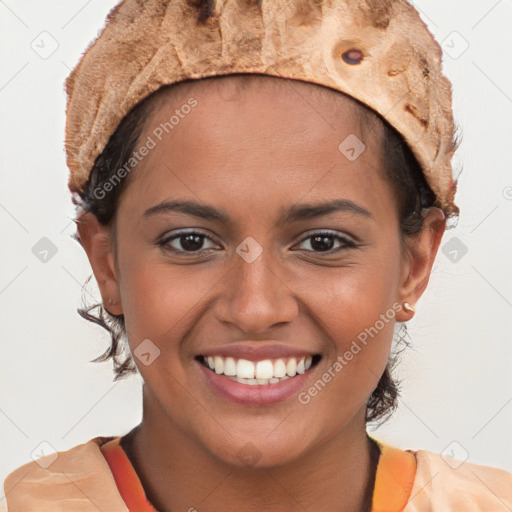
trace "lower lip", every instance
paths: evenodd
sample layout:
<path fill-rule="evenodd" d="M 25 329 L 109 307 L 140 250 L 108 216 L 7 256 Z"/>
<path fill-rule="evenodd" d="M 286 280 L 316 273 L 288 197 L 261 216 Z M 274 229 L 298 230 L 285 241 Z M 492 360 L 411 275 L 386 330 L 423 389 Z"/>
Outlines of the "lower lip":
<path fill-rule="evenodd" d="M 230 379 L 223 375 L 219 375 L 197 362 L 200 367 L 207 382 L 217 394 L 230 401 L 241 405 L 252 406 L 268 406 L 285 400 L 298 393 L 309 377 L 314 366 L 307 370 L 304 374 L 300 374 L 275 384 L 259 385 L 254 385 L 242 384 Z"/>

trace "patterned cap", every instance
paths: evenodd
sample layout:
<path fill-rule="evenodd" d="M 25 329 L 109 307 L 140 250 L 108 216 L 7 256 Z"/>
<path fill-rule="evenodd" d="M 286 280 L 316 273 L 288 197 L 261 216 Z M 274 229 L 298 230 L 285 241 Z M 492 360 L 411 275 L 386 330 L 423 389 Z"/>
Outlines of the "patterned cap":
<path fill-rule="evenodd" d="M 441 49 L 412 5 L 403 0 L 124 0 L 112 10 L 100 35 L 90 46 L 66 82 L 68 97 L 66 132 L 67 163 L 70 170 L 69 189 L 74 192 L 83 193 L 95 161 L 123 118 L 136 104 L 162 86 L 192 79 L 240 73 L 255 73 L 304 81 L 326 86 L 355 98 L 381 115 L 403 136 L 422 168 L 426 179 L 437 198 L 437 203 L 448 216 L 459 213 L 454 201 L 456 182 L 452 175 L 451 159 L 456 148 L 450 82 L 441 71 Z"/>

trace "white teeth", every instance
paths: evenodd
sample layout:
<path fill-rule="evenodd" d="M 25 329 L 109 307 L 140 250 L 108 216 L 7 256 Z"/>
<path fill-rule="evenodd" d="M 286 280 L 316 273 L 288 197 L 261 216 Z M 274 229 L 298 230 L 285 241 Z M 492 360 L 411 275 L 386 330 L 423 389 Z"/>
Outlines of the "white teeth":
<path fill-rule="evenodd" d="M 291 378 L 304 373 L 312 366 L 312 357 L 291 358 L 286 361 L 283 357 L 275 360 L 268 359 L 255 362 L 244 359 L 236 359 L 232 357 L 213 356 L 208 356 L 203 358 L 208 367 L 217 374 L 222 374 L 244 384 L 255 385 L 263 385 L 274 384 L 286 379 Z"/>
<path fill-rule="evenodd" d="M 227 376 L 236 376 L 237 372 L 237 365 L 235 359 L 231 357 L 227 357 L 224 362 L 224 374 Z"/>
<path fill-rule="evenodd" d="M 287 379 L 290 379 L 290 377 L 286 376 L 282 378 L 259 379 L 247 379 L 236 377 L 228 377 L 231 379 L 241 384 L 256 385 L 256 384 L 261 385 L 275 384 Z"/>
<path fill-rule="evenodd" d="M 283 360 L 284 359 L 279 359 L 275 361 L 274 366 L 274 370 L 273 377 L 277 378 L 281 378 L 285 376 L 286 374 L 286 365 Z"/>
<path fill-rule="evenodd" d="M 291 358 L 288 362 L 286 366 L 286 374 L 290 377 L 292 377 L 296 375 L 296 373 L 297 363 L 295 358 Z"/>
<path fill-rule="evenodd" d="M 303 374 L 305 371 L 305 359 L 303 356 L 297 364 L 297 366 L 296 370 L 298 374 Z"/>
<path fill-rule="evenodd" d="M 273 364 L 271 360 L 258 361 L 256 367 L 256 375 L 255 375 L 257 379 L 268 379 L 274 377 L 274 371 Z"/>
<path fill-rule="evenodd" d="M 254 363 L 251 361 L 243 359 L 239 359 L 237 363 L 237 376 L 240 378 L 250 379 L 254 379 L 255 374 L 255 370 Z"/>
<path fill-rule="evenodd" d="M 223 358 L 219 356 L 215 356 L 214 359 L 215 369 L 215 373 L 220 374 L 224 373 L 224 360 Z"/>

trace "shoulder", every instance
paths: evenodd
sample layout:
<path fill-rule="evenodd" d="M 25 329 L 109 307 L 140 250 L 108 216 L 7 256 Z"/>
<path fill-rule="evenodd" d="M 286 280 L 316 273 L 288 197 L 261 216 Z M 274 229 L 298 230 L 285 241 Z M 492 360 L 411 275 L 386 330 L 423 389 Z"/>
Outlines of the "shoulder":
<path fill-rule="evenodd" d="M 127 512 L 127 509 L 119 494 L 109 467 L 100 450 L 101 445 L 114 438 L 115 437 L 97 437 L 66 451 L 56 452 L 27 463 L 10 472 L 4 482 L 5 503 L 3 505 L 10 512 L 53 512 L 59 510 L 87 512 L 101 510 L 108 510 L 112 512 Z M 57 508 L 54 503 L 60 503 Z"/>
<path fill-rule="evenodd" d="M 512 508 L 512 474 L 505 470 L 463 461 L 426 450 L 409 451 L 415 455 L 417 466 L 415 479 L 408 503 L 403 512 L 417 512 L 427 510 L 434 512 L 444 512 L 448 510 L 458 510 L 466 512 L 510 512 Z"/>

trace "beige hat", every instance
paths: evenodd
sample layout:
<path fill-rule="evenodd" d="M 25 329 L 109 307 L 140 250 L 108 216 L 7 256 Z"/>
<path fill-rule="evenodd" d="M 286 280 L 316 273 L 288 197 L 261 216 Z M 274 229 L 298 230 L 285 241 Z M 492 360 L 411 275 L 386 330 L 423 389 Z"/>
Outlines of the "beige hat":
<path fill-rule="evenodd" d="M 125 0 L 113 9 L 100 36 L 93 42 L 67 80 L 68 100 L 66 134 L 67 163 L 70 169 L 69 188 L 75 192 L 84 192 L 93 165 L 122 119 L 137 103 L 162 86 L 190 79 L 237 73 L 256 73 L 311 82 L 338 90 L 362 102 L 383 116 L 405 139 L 419 162 L 440 206 L 449 217 L 459 211 L 453 200 L 457 183 L 452 176 L 451 160 L 455 149 L 451 86 L 441 69 L 441 49 L 414 8 L 404 0 Z"/>

